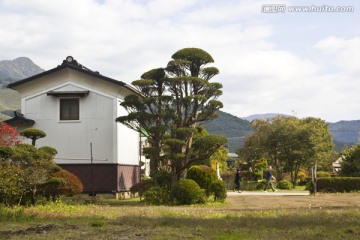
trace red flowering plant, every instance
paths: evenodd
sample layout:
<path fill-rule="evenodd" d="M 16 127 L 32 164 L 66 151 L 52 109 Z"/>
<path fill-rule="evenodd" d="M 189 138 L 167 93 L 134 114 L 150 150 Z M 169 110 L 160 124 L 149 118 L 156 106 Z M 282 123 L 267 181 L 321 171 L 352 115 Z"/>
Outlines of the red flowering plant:
<path fill-rule="evenodd" d="M 15 128 L 11 126 L 4 122 L 0 122 L 0 146 L 13 146 L 20 143 L 22 141 L 21 138 L 20 134 L 17 132 Z"/>

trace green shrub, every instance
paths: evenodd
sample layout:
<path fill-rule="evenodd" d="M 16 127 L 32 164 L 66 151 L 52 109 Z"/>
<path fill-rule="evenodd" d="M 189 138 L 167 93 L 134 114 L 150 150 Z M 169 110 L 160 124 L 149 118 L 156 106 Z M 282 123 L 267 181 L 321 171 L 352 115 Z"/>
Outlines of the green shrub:
<path fill-rule="evenodd" d="M 321 192 L 344 192 L 359 191 L 360 189 L 360 177 L 329 177 L 327 178 L 318 178 L 317 181 L 317 191 Z"/>
<path fill-rule="evenodd" d="M 307 182 L 306 185 L 305 190 L 308 190 L 312 195 L 314 192 L 314 185 L 312 181 L 311 180 Z"/>
<path fill-rule="evenodd" d="M 133 194 L 138 193 L 139 196 L 142 197 L 144 193 L 145 192 L 149 189 L 154 186 L 154 181 L 151 179 L 144 179 L 140 182 L 135 184 L 131 187 L 130 188 L 130 192 Z"/>
<path fill-rule="evenodd" d="M 227 195 L 226 183 L 224 181 L 220 180 L 216 180 L 212 182 L 210 186 L 211 193 L 213 193 L 214 197 L 214 201 L 217 201 L 222 202 L 226 199 Z"/>
<path fill-rule="evenodd" d="M 262 175 L 263 175 L 261 171 L 254 171 L 253 173 L 253 177 L 255 181 L 259 181 L 257 180 L 261 179 Z"/>
<path fill-rule="evenodd" d="M 252 181 L 241 181 L 241 185 L 240 189 L 244 191 L 244 190 L 251 191 L 257 190 L 257 188 L 258 182 Z"/>
<path fill-rule="evenodd" d="M 277 187 L 279 189 L 291 190 L 293 188 L 293 184 L 290 181 L 286 180 L 282 180 L 278 182 Z"/>
<path fill-rule="evenodd" d="M 153 205 L 159 205 L 164 204 L 169 202 L 169 193 L 167 189 L 159 186 L 154 186 L 152 187 L 146 191 L 145 191 L 143 195 L 144 199 L 145 202 L 150 204 Z"/>
<path fill-rule="evenodd" d="M 224 182 L 225 182 L 227 189 L 229 189 L 233 190 L 235 187 L 234 180 L 235 176 L 235 172 L 224 172 L 220 174 L 221 177 Z"/>
<path fill-rule="evenodd" d="M 318 171 L 316 174 L 317 178 L 324 178 L 331 177 L 330 173 L 322 171 Z"/>
<path fill-rule="evenodd" d="M 212 168 L 207 166 L 202 165 L 200 166 L 194 166 L 190 167 L 187 173 L 187 179 L 191 179 L 195 181 L 200 187 L 200 188 L 205 189 L 205 192 L 207 196 L 209 196 L 211 191 L 210 190 L 210 186 L 213 181 L 217 179 L 216 172 Z"/>
<path fill-rule="evenodd" d="M 171 173 L 170 173 L 166 171 L 161 170 L 159 171 L 152 177 L 157 180 L 156 181 L 157 185 L 163 188 L 165 188 L 170 189 L 171 183 Z"/>
<path fill-rule="evenodd" d="M 258 190 L 264 189 L 266 182 L 266 180 L 260 180 L 262 181 L 258 181 L 256 187 L 257 191 Z"/>
<path fill-rule="evenodd" d="M 182 179 L 177 182 L 177 183 L 171 192 L 171 197 L 174 199 L 176 203 L 181 204 L 189 204 L 204 203 L 206 199 L 205 196 L 205 191 L 199 187 L 199 186 L 194 180 L 190 179 Z"/>

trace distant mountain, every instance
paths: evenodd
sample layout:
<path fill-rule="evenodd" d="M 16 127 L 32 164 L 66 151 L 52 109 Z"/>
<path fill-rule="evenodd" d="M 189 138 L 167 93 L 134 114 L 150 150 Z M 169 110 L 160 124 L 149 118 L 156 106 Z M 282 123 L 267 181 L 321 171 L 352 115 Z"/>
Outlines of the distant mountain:
<path fill-rule="evenodd" d="M 230 152 L 235 152 L 235 150 L 243 146 L 243 142 L 244 138 L 252 133 L 252 130 L 250 126 L 250 122 L 246 120 L 237 117 L 223 111 L 219 111 L 219 117 L 210 122 L 204 124 L 205 129 L 212 134 L 221 135 L 227 137 L 228 141 L 227 146 Z"/>
<path fill-rule="evenodd" d="M 250 122 L 256 119 L 260 119 L 265 120 L 269 118 L 273 118 L 277 116 L 285 116 L 289 117 L 290 115 L 275 113 L 267 113 L 263 114 L 256 114 L 245 117 L 243 117 L 241 118 Z"/>
<path fill-rule="evenodd" d="M 13 60 L 4 60 L 0 61 L 0 86 L 4 87 L 8 84 L 24 78 L 26 78 L 42 72 L 44 71 L 44 70 L 35 64 L 34 64 L 32 60 L 26 57 L 20 57 Z"/>
<path fill-rule="evenodd" d="M 350 145 L 358 144 L 359 139 L 360 135 L 359 136 L 360 130 L 360 120 L 353 120 L 351 121 L 341 121 L 334 123 L 330 123 L 329 126 L 330 131 L 333 137 L 334 141 L 347 145 L 352 146 Z"/>
<path fill-rule="evenodd" d="M 9 116 L 9 112 L 20 109 L 20 97 L 18 92 L 5 88 L 7 85 L 21 79 L 29 77 L 42 72 L 45 71 L 35 64 L 34 64 L 32 60 L 26 57 L 20 57 L 13 60 L 4 60 L 0 61 L 0 121 L 4 120 L 12 116 Z"/>

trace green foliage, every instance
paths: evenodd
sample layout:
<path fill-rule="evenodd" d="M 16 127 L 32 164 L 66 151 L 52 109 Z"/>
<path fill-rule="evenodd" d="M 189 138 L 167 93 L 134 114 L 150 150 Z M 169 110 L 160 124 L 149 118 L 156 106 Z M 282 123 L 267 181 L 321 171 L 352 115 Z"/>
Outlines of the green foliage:
<path fill-rule="evenodd" d="M 360 145 L 358 145 L 351 148 L 347 149 L 343 151 L 343 160 L 341 163 L 341 174 L 342 176 L 355 177 L 360 177 Z"/>
<path fill-rule="evenodd" d="M 264 189 L 266 182 L 265 178 L 264 180 L 258 181 L 256 187 L 257 191 L 258 190 Z"/>
<path fill-rule="evenodd" d="M 159 186 L 154 186 L 149 189 L 143 194 L 144 200 L 147 203 L 153 205 L 158 205 L 165 204 L 169 202 L 169 192 L 167 188 L 163 188 Z"/>
<path fill-rule="evenodd" d="M 1 191 L 1 196 L 4 203 L 8 205 L 14 205 L 24 201 L 25 197 L 23 196 L 29 196 L 32 204 L 36 204 L 36 195 L 38 188 L 48 180 L 50 173 L 54 171 L 55 164 L 51 156 L 43 149 L 40 150 L 29 144 L 19 144 L 12 147 L 12 152 L 11 161 L 3 161 L 1 165 L 0 172 L 1 178 L 3 182 Z"/>
<path fill-rule="evenodd" d="M 330 173 L 322 171 L 318 171 L 316 174 L 317 178 L 323 178 L 326 177 L 324 178 L 331 177 Z"/>
<path fill-rule="evenodd" d="M 190 179 L 182 179 L 177 182 L 177 183 L 173 188 L 171 191 L 171 196 L 175 201 L 175 203 L 183 205 L 183 204 L 187 205 L 189 204 L 204 203 L 206 200 L 205 195 L 205 191 L 199 187 L 199 186 L 194 180 Z"/>
<path fill-rule="evenodd" d="M 207 166 L 202 165 L 200 166 L 191 166 L 187 172 L 187 179 L 191 179 L 195 181 L 200 187 L 200 188 L 205 189 L 207 196 L 209 196 L 211 192 L 210 185 L 211 187 L 211 183 L 217 179 L 216 172 L 212 168 Z"/>
<path fill-rule="evenodd" d="M 145 192 L 149 189 L 154 186 L 154 182 L 153 179 L 144 179 L 140 182 L 135 184 L 131 187 L 130 188 L 130 192 L 133 194 L 138 193 L 141 198 Z"/>
<path fill-rule="evenodd" d="M 360 189 L 360 177 L 330 177 L 328 178 L 318 178 L 317 181 L 317 191 L 322 192 L 344 192 L 359 191 Z"/>
<path fill-rule="evenodd" d="M 0 144 L 0 160 L 2 159 L 6 159 L 10 157 L 11 157 L 12 153 L 12 149 L 10 147 L 6 146 L 1 146 Z"/>
<path fill-rule="evenodd" d="M 221 180 L 215 180 L 211 183 L 210 188 L 211 193 L 213 193 L 214 197 L 214 201 L 224 202 L 227 196 L 227 192 L 226 183 Z"/>
<path fill-rule="evenodd" d="M 20 135 L 30 139 L 32 140 L 32 145 L 35 146 L 36 140 L 42 138 L 44 138 L 46 135 L 47 134 L 43 131 L 38 129 L 32 128 L 28 128 L 24 130 L 20 133 Z"/>
<path fill-rule="evenodd" d="M 194 48 L 184 48 L 175 53 L 165 69 L 159 68 L 151 70 L 141 75 L 141 79 L 132 83 L 139 92 L 139 96 L 126 97 L 121 104 L 127 111 L 129 115 L 117 117 L 117 121 L 137 131 L 142 128 L 148 133 L 148 140 L 153 151 L 146 149 L 146 156 L 150 158 L 150 175 L 153 177 L 159 169 L 167 169 L 176 176 L 172 176 L 172 187 L 190 166 L 209 160 L 210 156 L 227 141 L 219 137 L 209 136 L 194 141 L 197 124 L 206 121 L 216 118 L 216 111 L 222 107 L 222 103 L 216 99 L 222 94 L 222 84 L 208 82 L 220 71 L 214 67 L 205 67 L 205 65 L 214 61 L 210 55 L 202 49 Z M 197 144 L 198 148 L 192 146 Z"/>
<path fill-rule="evenodd" d="M 307 190 L 312 194 L 313 194 L 315 190 L 314 183 L 312 181 L 308 181 L 306 184 L 305 190 Z"/>
<path fill-rule="evenodd" d="M 290 190 L 294 187 L 293 186 L 291 182 L 287 180 L 282 180 L 280 181 L 279 181 L 276 187 L 279 189 Z"/>
<path fill-rule="evenodd" d="M 333 145 L 331 135 L 329 131 L 328 126 L 323 120 L 315 118 L 309 118 L 299 119 L 292 117 L 279 116 L 271 119 L 263 120 L 253 120 L 252 125 L 255 131 L 254 134 L 246 138 L 244 147 L 240 152 L 243 158 L 247 161 L 251 161 L 254 159 L 267 158 L 269 164 L 273 166 L 276 171 L 277 178 L 280 178 L 282 172 L 291 172 L 291 182 L 296 185 L 298 174 L 301 168 L 306 168 L 315 165 L 315 161 L 331 158 Z"/>

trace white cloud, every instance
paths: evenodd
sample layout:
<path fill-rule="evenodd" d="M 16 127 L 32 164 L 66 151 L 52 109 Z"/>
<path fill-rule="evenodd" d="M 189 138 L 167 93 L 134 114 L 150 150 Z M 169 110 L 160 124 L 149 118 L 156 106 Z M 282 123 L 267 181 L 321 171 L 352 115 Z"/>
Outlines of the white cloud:
<path fill-rule="evenodd" d="M 82 64 L 107 76 L 129 83 L 138 78 L 144 72 L 153 68 L 165 66 L 174 52 L 184 47 L 199 47 L 209 52 L 215 60 L 214 66 L 220 68 L 220 75 L 213 80 L 224 84 L 224 94 L 221 98 L 225 106 L 224 110 L 238 116 L 244 116 L 257 113 L 276 112 L 290 114 L 293 110 L 301 116 L 313 115 L 322 117 L 327 120 L 360 119 L 355 100 L 359 102 L 359 89 L 356 84 L 360 69 L 360 41 L 359 32 L 355 31 L 352 37 L 343 38 L 341 29 L 333 28 L 331 32 L 320 32 L 325 21 L 316 21 L 318 27 L 314 30 L 309 23 L 309 19 L 321 16 L 314 14 L 262 14 L 261 9 L 262 1 L 232 1 L 184 0 L 180 1 L 142 0 L 131 1 L 123 0 L 60 0 L 55 2 L 46 0 L 0 0 L 0 44 L 1 60 L 12 59 L 21 56 L 27 56 L 44 69 L 54 68 L 68 55 L 72 55 Z M 291 36 L 287 35 L 286 29 L 301 29 L 298 36 L 294 30 Z M 296 49 L 291 49 L 293 39 L 296 39 Z M 313 33 L 316 29 L 317 38 L 313 38 Z M 354 20 L 354 30 L 358 29 Z M 302 17 L 308 20 L 302 22 Z"/>
<path fill-rule="evenodd" d="M 350 73 L 359 76 L 360 72 L 360 36 L 348 39 L 331 36 L 324 39 L 315 44 L 314 48 L 322 51 L 326 54 L 332 59 L 335 59 L 337 66 L 341 68 L 342 70 Z"/>

